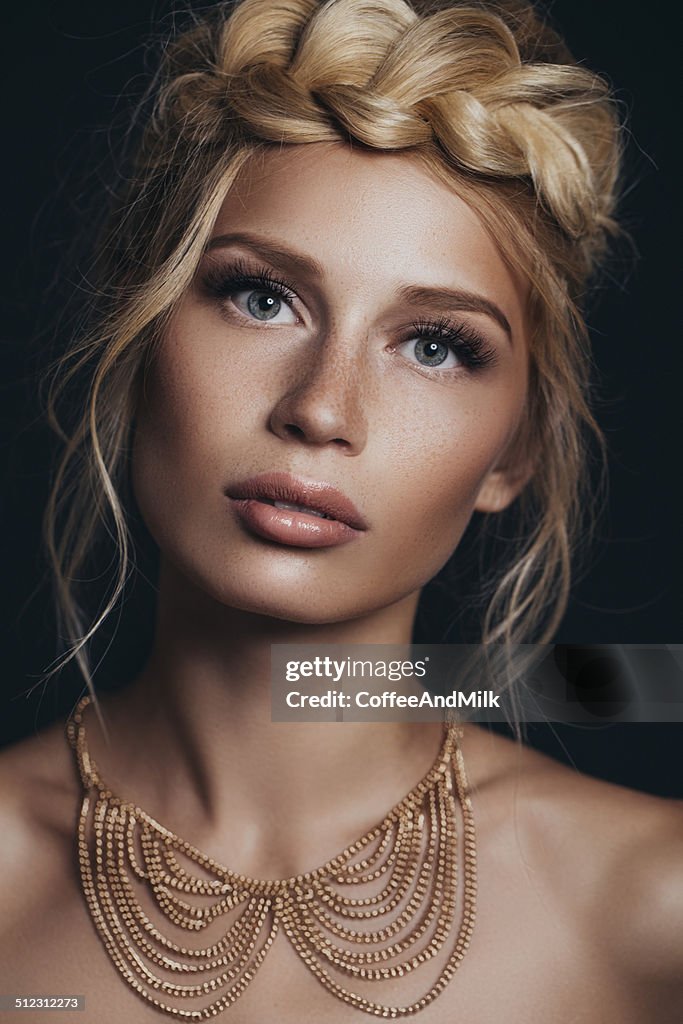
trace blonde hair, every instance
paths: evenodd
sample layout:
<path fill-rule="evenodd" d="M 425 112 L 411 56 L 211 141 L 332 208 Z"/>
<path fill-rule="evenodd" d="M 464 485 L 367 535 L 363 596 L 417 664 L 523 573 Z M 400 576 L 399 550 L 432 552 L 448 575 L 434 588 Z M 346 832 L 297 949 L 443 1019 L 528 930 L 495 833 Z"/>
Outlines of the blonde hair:
<path fill-rule="evenodd" d="M 530 283 L 530 389 L 525 418 L 510 449 L 510 458 L 532 457 L 535 471 L 514 504 L 519 532 L 506 546 L 507 560 L 482 571 L 481 592 L 487 603 L 480 627 L 482 644 L 549 642 L 567 606 L 573 557 L 593 529 L 603 477 L 591 488 L 586 458 L 588 434 L 596 441 L 604 474 L 605 441 L 589 407 L 591 355 L 581 307 L 616 227 L 613 217 L 622 138 L 616 108 L 605 80 L 578 64 L 530 4 L 510 0 L 440 3 L 398 0 L 245 0 L 235 5 L 218 4 L 166 47 L 133 165 L 100 247 L 107 255 L 91 324 L 48 371 L 47 417 L 65 443 L 44 518 L 45 539 L 53 572 L 59 626 L 70 647 L 48 677 L 75 658 L 95 698 L 87 646 L 121 597 L 135 560 L 124 500 L 135 409 L 145 369 L 172 310 L 191 281 L 225 195 L 248 157 L 271 146 L 347 140 L 372 150 L 413 153 L 472 205 L 494 236 L 504 256 Z M 110 534 L 119 559 L 111 593 L 92 622 L 77 598 L 76 582 L 97 537 Z M 85 382 L 83 413 L 67 430 L 61 424 L 57 406 L 77 381 Z"/>

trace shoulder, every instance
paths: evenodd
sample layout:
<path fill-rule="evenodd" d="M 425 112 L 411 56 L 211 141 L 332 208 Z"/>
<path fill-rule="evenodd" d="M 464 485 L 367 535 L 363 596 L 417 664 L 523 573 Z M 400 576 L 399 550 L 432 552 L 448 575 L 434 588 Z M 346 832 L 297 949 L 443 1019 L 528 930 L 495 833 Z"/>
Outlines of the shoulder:
<path fill-rule="evenodd" d="M 683 801 L 668 801 L 641 795 L 623 803 L 624 811 L 630 815 L 619 826 L 623 837 L 609 862 L 604 882 L 604 896 L 597 907 L 603 932 L 611 939 L 615 953 L 631 976 L 656 985 L 671 986 L 671 996 L 676 991 L 683 1019 Z"/>
<path fill-rule="evenodd" d="M 683 1008 L 683 801 L 663 799 L 587 776 L 533 749 L 498 736 L 488 746 L 496 751 L 496 770 L 480 789 L 480 804 L 486 818 L 507 835 L 511 849 L 516 848 L 548 905 L 572 925 L 579 941 L 604 963 L 605 971 L 634 989 L 658 991 Z M 472 797 L 477 797 L 476 777 Z"/>
<path fill-rule="evenodd" d="M 68 870 L 79 785 L 72 753 L 68 745 L 64 723 L 58 722 L 0 751 L 0 860 L 2 867 L 0 874 L 0 901 L 3 906 L 3 923 L 10 933 L 15 913 L 19 914 L 26 905 L 27 894 L 37 894 Z"/>
<path fill-rule="evenodd" d="M 683 802 L 663 799 L 581 775 L 561 765 L 559 770 L 551 770 L 530 802 L 535 816 L 533 837 L 539 851 L 550 851 L 569 883 L 581 886 L 585 928 L 614 963 L 633 976 L 667 978 L 683 973 Z"/>

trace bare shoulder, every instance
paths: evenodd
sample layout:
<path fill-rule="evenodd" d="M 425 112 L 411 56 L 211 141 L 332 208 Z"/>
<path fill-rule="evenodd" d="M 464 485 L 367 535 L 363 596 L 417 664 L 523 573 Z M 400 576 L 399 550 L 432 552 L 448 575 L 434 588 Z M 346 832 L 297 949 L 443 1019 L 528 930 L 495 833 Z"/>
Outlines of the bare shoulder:
<path fill-rule="evenodd" d="M 68 868 L 71 848 L 78 784 L 72 753 L 67 743 L 64 722 L 57 722 L 0 751 L 0 860 L 2 867 L 0 874 L 0 902 L 3 907 L 4 929 L 11 933 L 15 917 L 25 909 L 27 899 L 48 887 Z"/>
<path fill-rule="evenodd" d="M 573 919 L 584 938 L 613 974 L 656 991 L 683 1010 L 683 801 L 664 799 L 587 776 L 537 751 L 497 736 L 490 746 L 497 751 L 497 771 L 481 792 L 481 809 L 502 828 L 505 820 L 530 874 L 566 920 Z"/>
<path fill-rule="evenodd" d="M 586 776 L 562 765 L 546 770 L 539 766 L 539 780 L 534 809 L 537 841 L 550 848 L 566 868 L 567 855 L 578 864 L 574 876 L 585 882 L 593 909 L 588 921 L 630 969 L 647 974 L 683 973 L 683 801 L 663 799 Z"/>

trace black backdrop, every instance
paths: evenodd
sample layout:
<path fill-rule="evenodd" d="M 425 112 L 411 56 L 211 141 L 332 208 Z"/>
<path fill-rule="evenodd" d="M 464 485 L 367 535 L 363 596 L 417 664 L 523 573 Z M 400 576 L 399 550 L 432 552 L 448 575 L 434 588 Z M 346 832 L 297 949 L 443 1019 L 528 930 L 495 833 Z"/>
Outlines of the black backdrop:
<path fill-rule="evenodd" d="M 76 672 L 65 672 L 45 688 L 35 685 L 56 653 L 49 589 L 40 550 L 40 519 L 46 496 L 52 439 L 41 421 L 35 379 L 45 344 L 41 329 L 59 314 L 60 296 L 73 286 L 61 277 L 64 251 L 81 228 L 85 210 L 82 168 L 104 165 L 118 138 L 107 129 L 139 94 L 157 52 L 148 42 L 151 28 L 158 37 L 173 21 L 173 6 L 148 0 L 119 0 L 114 4 L 92 4 L 79 0 L 56 0 L 25 5 L 3 13 L 3 224 L 0 350 L 0 473 L 2 568 L 0 629 L 3 666 L 0 742 L 12 741 L 67 710 L 80 685 Z M 677 195 L 674 180 L 676 98 L 674 35 L 666 30 L 670 15 L 664 4 L 601 0 L 555 0 L 550 13 L 574 51 L 589 66 L 608 75 L 628 116 L 631 135 L 627 157 L 627 193 L 621 212 L 640 253 L 635 265 L 617 262 L 590 319 L 600 380 L 597 416 L 610 444 L 610 505 L 600 529 L 590 571 L 577 584 L 556 640 L 566 643 L 682 643 L 679 472 L 681 349 L 673 318 L 680 290 L 676 270 L 678 237 L 673 224 Z M 530 728 L 529 742 L 588 772 L 658 794 L 683 797 L 683 724 L 602 724 L 591 727 L 538 725 Z M 143 654 L 135 642 L 149 626 L 128 621 L 126 650 L 114 643 L 98 675 L 104 686 L 127 675 Z M 146 602 L 137 607 L 133 596 L 125 615 L 144 619 Z"/>

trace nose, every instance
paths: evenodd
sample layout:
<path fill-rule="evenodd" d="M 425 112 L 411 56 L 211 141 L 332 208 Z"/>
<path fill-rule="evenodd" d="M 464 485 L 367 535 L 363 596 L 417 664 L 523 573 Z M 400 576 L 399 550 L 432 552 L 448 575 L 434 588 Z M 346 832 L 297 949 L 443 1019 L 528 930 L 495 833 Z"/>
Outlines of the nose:
<path fill-rule="evenodd" d="M 350 352 L 329 336 L 308 350 L 305 360 L 297 360 L 270 415 L 270 429 L 283 440 L 296 440 L 302 443 L 317 446 L 332 445 L 343 451 L 344 455 L 357 455 L 364 449 L 367 439 L 366 391 L 368 370 L 362 351 Z"/>

